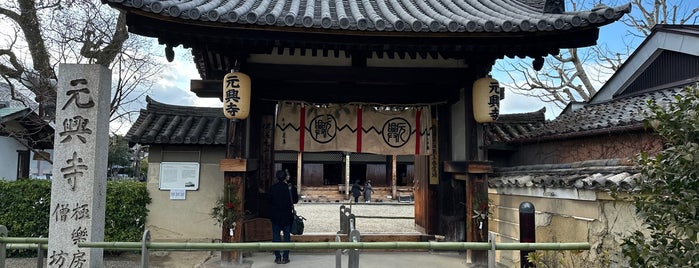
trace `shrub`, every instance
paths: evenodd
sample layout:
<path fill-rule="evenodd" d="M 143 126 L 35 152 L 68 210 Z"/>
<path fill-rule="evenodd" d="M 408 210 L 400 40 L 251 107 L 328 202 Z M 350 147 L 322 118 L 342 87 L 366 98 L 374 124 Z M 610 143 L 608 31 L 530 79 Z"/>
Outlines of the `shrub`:
<path fill-rule="evenodd" d="M 30 180 L 6 181 L 0 180 L 0 219 L 0 223 L 8 228 L 8 236 L 15 237 L 48 237 L 50 208 L 50 181 L 46 180 Z M 146 206 L 152 202 L 144 183 L 130 181 L 108 181 L 107 186 L 105 228 L 105 241 L 140 241 L 148 212 Z M 9 256 L 28 256 L 34 254 L 34 251 L 11 251 Z"/>
<path fill-rule="evenodd" d="M 130 241 L 140 241 L 144 230 L 146 218 L 148 214 L 148 210 L 146 206 L 152 202 L 144 183 L 129 181 L 109 181 L 107 185 L 106 210 L 105 223 L 105 241 L 119 241 L 123 242 Z"/>
<path fill-rule="evenodd" d="M 651 113 L 646 124 L 655 130 L 666 142 L 665 148 L 660 154 L 653 156 L 644 153 L 639 156 L 638 162 L 645 177 L 639 183 L 640 192 L 633 197 L 638 216 L 643 219 L 646 228 L 643 232 L 637 231 L 624 239 L 623 252 L 632 267 L 696 267 L 699 262 L 699 241 L 697 237 L 699 229 L 699 86 L 686 87 L 684 96 L 677 96 L 674 103 L 665 107 L 650 102 Z"/>

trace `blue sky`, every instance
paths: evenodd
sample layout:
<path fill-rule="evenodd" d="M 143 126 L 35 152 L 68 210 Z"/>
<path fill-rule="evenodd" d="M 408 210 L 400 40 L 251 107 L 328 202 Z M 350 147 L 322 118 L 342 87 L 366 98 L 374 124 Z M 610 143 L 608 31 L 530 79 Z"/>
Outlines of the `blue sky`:
<path fill-rule="evenodd" d="M 501 113 L 507 114 L 510 113 L 522 113 L 536 111 L 544 107 L 546 108 L 546 119 L 553 119 L 560 113 L 562 109 L 551 103 L 545 103 L 534 97 L 530 97 L 517 94 L 506 87 L 506 98 L 501 101 Z M 601 26 L 598 42 L 599 45 L 607 46 L 610 49 L 617 51 L 624 51 L 627 43 L 634 45 L 640 44 L 639 38 L 635 38 L 628 36 L 627 32 L 628 28 L 621 22 L 616 22 L 602 27 Z M 509 78 L 504 74 L 495 72 L 492 76 L 497 79 L 502 83 L 507 83 Z M 517 59 L 502 59 L 497 63 L 506 63 Z M 528 58 L 525 62 L 532 62 Z"/>

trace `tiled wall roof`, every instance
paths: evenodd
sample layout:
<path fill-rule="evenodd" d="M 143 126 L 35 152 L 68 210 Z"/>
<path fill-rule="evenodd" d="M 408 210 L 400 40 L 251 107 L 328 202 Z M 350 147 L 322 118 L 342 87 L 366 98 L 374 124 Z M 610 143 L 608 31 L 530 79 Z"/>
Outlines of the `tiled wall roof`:
<path fill-rule="evenodd" d="M 641 175 L 632 163 L 627 160 L 619 159 L 609 159 L 605 160 L 594 160 L 565 164 L 556 164 L 521 166 L 494 169 L 495 174 L 488 179 L 489 188 L 505 188 L 509 187 L 522 188 L 571 188 L 591 190 L 599 190 L 618 189 L 624 191 L 632 191 L 636 188 L 637 180 L 641 178 Z"/>
<path fill-rule="evenodd" d="M 146 109 L 142 109 L 138 118 L 127 133 L 126 138 L 130 143 L 137 143 L 146 145 L 151 144 L 176 144 L 221 145 L 226 144 L 226 119 L 221 108 L 213 108 L 182 106 L 164 104 L 147 97 L 147 105 Z"/>
<path fill-rule="evenodd" d="M 545 0 L 342 0 L 182 0 L 104 0 L 115 4 L 137 8 L 152 13 L 189 20 L 230 24 L 242 24 L 271 25 L 282 27 L 338 29 L 360 31 L 491 32 L 503 32 L 568 30 L 580 27 L 595 27 L 611 23 L 630 11 L 630 4 L 617 7 L 598 6 L 589 11 L 573 12 L 564 12 L 560 14 L 543 13 Z"/>
<path fill-rule="evenodd" d="M 674 100 L 674 96 L 683 93 L 681 88 L 659 90 L 643 93 L 638 95 L 622 98 L 614 99 L 607 102 L 596 104 L 591 104 L 577 110 L 561 115 L 555 119 L 547 122 L 541 127 L 528 133 L 517 141 L 527 141 L 578 136 L 591 135 L 603 132 L 607 133 L 616 131 L 642 128 L 644 119 L 644 112 L 648 111 L 647 101 L 651 100 L 661 105 L 666 104 Z"/>
<path fill-rule="evenodd" d="M 526 136 L 531 132 L 543 126 L 545 121 L 545 113 L 546 109 L 543 108 L 537 111 L 528 113 L 504 114 L 500 115 L 496 122 L 488 123 L 484 124 L 485 140 L 487 144 L 506 143 Z"/>

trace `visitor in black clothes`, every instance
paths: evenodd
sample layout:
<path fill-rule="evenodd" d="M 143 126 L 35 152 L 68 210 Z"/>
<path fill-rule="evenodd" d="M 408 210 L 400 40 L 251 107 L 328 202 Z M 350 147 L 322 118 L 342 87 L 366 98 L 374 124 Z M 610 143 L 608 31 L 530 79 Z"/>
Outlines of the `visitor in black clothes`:
<path fill-rule="evenodd" d="M 271 186 L 268 192 L 268 196 L 270 204 L 270 219 L 272 223 L 272 231 L 273 233 L 272 242 L 280 242 L 282 237 L 279 232 L 283 232 L 283 242 L 290 242 L 290 230 L 292 222 L 292 216 L 293 204 L 297 203 L 299 199 L 297 189 L 286 182 L 289 178 L 285 171 L 276 171 L 277 183 Z M 289 250 L 275 250 L 275 263 L 280 264 L 289 263 Z"/>
<path fill-rule="evenodd" d="M 360 184 L 359 185 L 359 180 L 355 180 L 351 188 L 351 192 L 353 197 L 354 197 L 354 202 L 357 203 L 358 201 L 359 196 L 362 194 L 363 190 Z"/>

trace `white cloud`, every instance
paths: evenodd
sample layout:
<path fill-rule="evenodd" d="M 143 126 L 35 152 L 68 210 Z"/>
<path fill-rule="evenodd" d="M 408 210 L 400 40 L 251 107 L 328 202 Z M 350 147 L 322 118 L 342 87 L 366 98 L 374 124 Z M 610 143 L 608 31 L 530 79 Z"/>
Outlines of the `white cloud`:
<path fill-rule="evenodd" d="M 199 99 L 195 94 L 190 91 L 190 80 L 200 78 L 195 65 L 191 60 L 186 60 L 185 55 L 188 55 L 191 59 L 191 53 L 187 50 L 180 48 L 175 48 L 175 53 L 182 56 L 172 62 L 168 62 L 163 58 L 164 71 L 161 77 L 154 86 L 151 91 L 150 97 L 156 101 L 168 104 L 188 106 L 195 106 Z"/>
<path fill-rule="evenodd" d="M 506 89 L 505 99 L 501 100 L 500 105 L 500 114 L 526 113 L 531 112 L 537 111 L 545 107 L 546 109 L 545 115 L 546 119 L 553 119 L 560 114 L 562 109 L 558 108 L 555 104 L 549 103 L 544 102 L 535 97 L 520 95 L 522 94 L 517 94 L 508 89 Z"/>
<path fill-rule="evenodd" d="M 195 100 L 194 105 L 200 107 L 221 107 L 222 109 L 223 105 L 222 102 L 217 98 L 199 98 Z"/>

